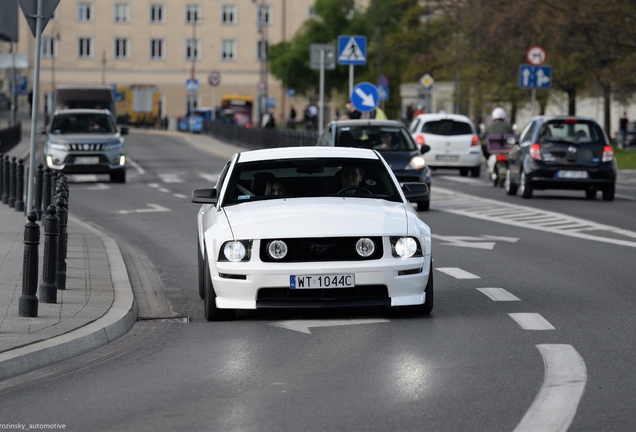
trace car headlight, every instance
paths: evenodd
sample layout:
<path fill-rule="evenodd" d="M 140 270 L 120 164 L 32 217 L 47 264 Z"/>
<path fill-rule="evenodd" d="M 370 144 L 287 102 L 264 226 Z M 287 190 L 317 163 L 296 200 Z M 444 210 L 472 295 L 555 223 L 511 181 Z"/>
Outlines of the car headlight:
<path fill-rule="evenodd" d="M 411 159 L 411 161 L 407 164 L 406 169 L 409 170 L 416 170 L 425 167 L 425 159 L 421 156 L 416 156 Z"/>
<path fill-rule="evenodd" d="M 67 146 L 66 143 L 62 142 L 50 141 L 49 140 L 48 145 L 50 149 L 59 150 L 67 150 Z"/>
<path fill-rule="evenodd" d="M 229 241 L 224 243 L 221 249 L 222 253 L 218 260 L 222 261 L 229 261 L 233 262 L 248 261 L 250 260 L 252 242 L 247 240 L 242 240 L 240 241 Z"/>
<path fill-rule="evenodd" d="M 418 241 L 413 237 L 391 237 L 392 255 L 395 257 L 403 258 L 407 258 L 415 256 L 423 256 L 421 247 Z"/>
<path fill-rule="evenodd" d="M 286 256 L 288 252 L 288 248 L 285 242 L 281 240 L 274 240 L 270 241 L 267 248 L 269 256 L 274 259 L 278 260 L 282 259 Z"/>
<path fill-rule="evenodd" d="M 122 142 L 116 142 L 114 143 L 109 143 L 104 146 L 104 150 L 107 151 L 113 150 L 121 148 L 122 144 Z"/>
<path fill-rule="evenodd" d="M 372 255 L 375 251 L 375 244 L 371 239 L 367 238 L 362 238 L 357 241 L 356 246 L 356 250 L 358 254 L 362 257 L 368 257 Z"/>

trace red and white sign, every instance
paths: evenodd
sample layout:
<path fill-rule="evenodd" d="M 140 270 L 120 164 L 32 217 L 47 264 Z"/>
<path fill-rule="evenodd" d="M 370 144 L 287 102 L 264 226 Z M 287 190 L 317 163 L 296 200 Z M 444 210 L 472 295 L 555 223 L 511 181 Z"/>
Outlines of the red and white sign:
<path fill-rule="evenodd" d="M 526 58 L 529 63 L 535 66 L 542 65 L 546 60 L 547 56 L 546 52 L 542 47 L 538 46 L 534 46 L 529 48 L 526 54 Z"/>
<path fill-rule="evenodd" d="M 217 86 L 220 84 L 221 80 L 221 76 L 220 72 L 216 71 L 214 71 L 210 73 L 208 77 L 208 81 L 211 86 Z"/>

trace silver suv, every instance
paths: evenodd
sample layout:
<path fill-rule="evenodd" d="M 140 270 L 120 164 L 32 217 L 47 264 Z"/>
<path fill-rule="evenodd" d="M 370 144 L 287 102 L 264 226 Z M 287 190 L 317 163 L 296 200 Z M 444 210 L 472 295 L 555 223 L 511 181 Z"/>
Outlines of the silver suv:
<path fill-rule="evenodd" d="M 123 135 L 128 134 L 128 128 L 123 127 L 118 131 L 114 117 L 110 111 L 106 110 L 84 109 L 57 110 L 44 132 L 47 136 L 43 146 L 43 153 L 46 166 L 54 170 L 58 170 L 70 174 L 109 174 L 112 182 L 122 183 L 126 182 L 126 158 Z"/>

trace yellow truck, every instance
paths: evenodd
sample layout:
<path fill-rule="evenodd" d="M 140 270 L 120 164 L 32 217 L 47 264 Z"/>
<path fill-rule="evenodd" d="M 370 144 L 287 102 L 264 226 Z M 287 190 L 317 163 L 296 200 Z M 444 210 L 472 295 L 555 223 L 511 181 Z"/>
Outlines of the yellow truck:
<path fill-rule="evenodd" d="M 158 88 L 154 85 L 135 84 L 125 87 L 117 87 L 116 93 L 115 104 L 116 116 L 119 123 L 128 124 L 138 126 L 154 126 L 160 121 L 160 101 Z"/>

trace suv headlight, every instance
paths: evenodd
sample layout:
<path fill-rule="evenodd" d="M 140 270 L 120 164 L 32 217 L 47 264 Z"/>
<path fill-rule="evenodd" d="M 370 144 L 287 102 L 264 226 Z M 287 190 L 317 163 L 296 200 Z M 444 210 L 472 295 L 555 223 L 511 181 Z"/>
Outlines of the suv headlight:
<path fill-rule="evenodd" d="M 109 151 L 121 148 L 123 143 L 123 141 L 121 141 L 117 142 L 109 143 L 104 146 L 104 150 L 107 151 Z"/>
<path fill-rule="evenodd" d="M 67 144 L 63 142 L 53 141 L 49 141 L 48 144 L 49 148 L 55 150 L 67 150 Z"/>

